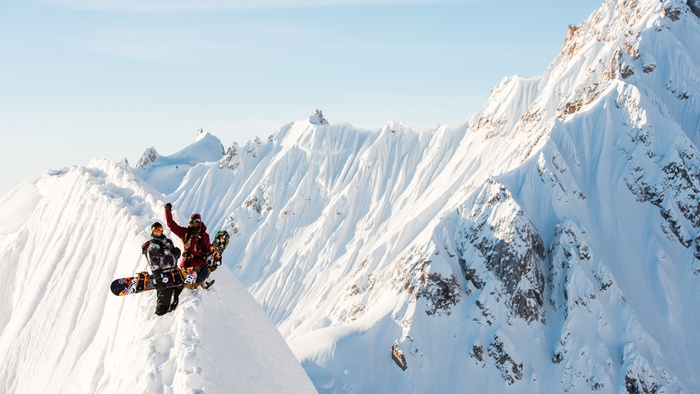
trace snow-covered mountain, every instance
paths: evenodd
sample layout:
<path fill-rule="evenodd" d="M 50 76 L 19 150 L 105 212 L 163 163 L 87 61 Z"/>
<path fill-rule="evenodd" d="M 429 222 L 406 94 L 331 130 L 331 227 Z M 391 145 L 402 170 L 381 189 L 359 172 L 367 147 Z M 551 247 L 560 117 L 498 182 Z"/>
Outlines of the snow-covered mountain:
<path fill-rule="evenodd" d="M 137 246 L 150 220 L 160 217 L 159 205 L 170 200 L 181 218 L 199 211 L 210 229 L 227 228 L 233 235 L 223 261 L 276 325 L 319 392 L 700 392 L 700 342 L 694 334 L 700 323 L 700 77 L 700 3 L 696 0 L 608 0 L 581 25 L 571 26 L 560 53 L 541 76 L 529 79 L 507 77 L 495 88 L 485 107 L 463 124 L 418 131 L 400 123 L 389 123 L 379 130 L 360 130 L 348 124 L 329 124 L 320 112 L 286 125 L 266 139 L 223 148 L 216 137 L 200 131 L 195 143 L 172 156 L 160 156 L 151 147 L 136 168 L 102 161 L 30 179 L 2 202 L 0 265 L 25 278 L 31 269 L 50 272 L 69 255 L 111 262 L 103 280 L 136 270 Z M 14 313 L 0 327 L 27 327 L 27 335 L 39 337 L 54 327 L 75 331 L 82 312 L 56 305 L 74 326 L 55 321 L 45 326 L 26 326 L 26 312 Z M 29 299 L 29 306 L 40 305 L 56 285 L 44 278 L 27 291 L 0 288 L 1 300 Z M 194 327 L 200 326 L 191 316 L 220 298 L 216 293 L 195 293 L 179 314 Z M 3 382 L 30 376 L 26 365 L 14 360 L 0 377 Z M 30 190 L 58 182 L 64 195 L 50 198 Z M 83 279 L 82 295 L 106 298 L 111 305 L 125 300 L 112 300 Z M 106 233 L 122 241 L 105 248 L 102 236 L 85 239 L 85 231 Z M 0 347 L 20 353 L 8 344 L 19 330 L 2 329 Z M 14 347 L 34 353 L 36 340 L 20 338 Z M 10 198 L 28 207 L 15 216 L 5 206 Z M 153 302 L 142 297 L 137 302 L 143 315 Z M 83 350 L 94 336 L 75 334 Z M 69 217 L 70 226 L 41 224 Z M 85 185 L 101 190 L 100 194 L 79 192 Z M 72 278 L 86 274 L 76 267 L 68 270 Z M 60 349 L 61 358 L 78 351 Z M 40 239 L 47 252 L 36 252 Z M 84 306 L 106 311 L 106 306 Z"/>
<path fill-rule="evenodd" d="M 184 291 L 177 311 L 162 317 L 154 316 L 155 292 L 116 298 L 109 290 L 110 281 L 147 269 L 147 264 L 141 253 L 141 245 L 149 236 L 152 220 L 163 220 L 162 196 L 134 175 L 127 165 L 95 159 L 88 167 L 75 167 L 49 172 L 26 181 L 0 201 L 0 266 L 3 274 L 0 282 L 0 393 L 228 393 L 315 392 L 314 387 L 280 334 L 257 303 L 226 267 L 216 271 L 216 285 L 208 291 Z"/>

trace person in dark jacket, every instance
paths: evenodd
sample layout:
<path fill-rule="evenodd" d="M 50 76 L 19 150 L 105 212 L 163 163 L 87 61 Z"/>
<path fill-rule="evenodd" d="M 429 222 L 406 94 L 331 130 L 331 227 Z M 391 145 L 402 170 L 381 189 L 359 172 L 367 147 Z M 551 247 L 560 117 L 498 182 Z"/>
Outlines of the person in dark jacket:
<path fill-rule="evenodd" d="M 182 240 L 184 246 L 183 259 L 180 264 L 180 267 L 185 268 L 193 267 L 198 274 L 197 283 L 203 282 L 208 275 L 206 258 L 210 252 L 211 247 L 209 234 L 206 231 L 208 227 L 202 222 L 200 213 L 193 213 L 190 217 L 187 227 L 182 227 L 174 221 L 172 214 L 172 204 L 166 203 L 165 208 L 166 223 L 169 229 Z"/>
<path fill-rule="evenodd" d="M 157 300 L 155 314 L 159 316 L 172 311 L 177 307 L 182 287 L 171 288 L 165 287 L 169 281 L 174 280 L 171 273 L 172 269 L 177 267 L 176 256 L 179 255 L 179 250 L 174 245 L 172 241 L 163 234 L 163 227 L 159 222 L 155 222 L 151 227 L 151 239 L 144 246 L 144 251 L 147 257 L 156 286 Z"/>

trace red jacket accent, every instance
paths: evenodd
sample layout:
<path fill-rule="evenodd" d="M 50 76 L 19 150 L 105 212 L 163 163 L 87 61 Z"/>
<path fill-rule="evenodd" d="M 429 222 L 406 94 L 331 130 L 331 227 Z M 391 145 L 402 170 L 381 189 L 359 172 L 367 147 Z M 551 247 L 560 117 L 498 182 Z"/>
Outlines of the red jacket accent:
<path fill-rule="evenodd" d="M 183 227 L 177 224 L 173 219 L 171 210 L 165 210 L 166 222 L 168 227 L 174 234 L 180 238 L 184 246 L 183 259 L 179 265 L 184 268 L 189 267 L 201 267 L 206 266 L 205 256 L 210 253 L 210 239 L 208 233 L 206 232 L 207 228 L 202 222 L 201 226 L 201 230 L 198 234 L 190 235 L 191 240 L 188 243 L 188 227 Z"/>

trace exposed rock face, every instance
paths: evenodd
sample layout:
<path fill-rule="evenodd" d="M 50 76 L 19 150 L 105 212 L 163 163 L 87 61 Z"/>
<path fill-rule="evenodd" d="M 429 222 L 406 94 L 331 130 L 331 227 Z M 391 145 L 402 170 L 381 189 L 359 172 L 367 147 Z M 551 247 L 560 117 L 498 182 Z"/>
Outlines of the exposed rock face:
<path fill-rule="evenodd" d="M 700 18 L 700 1 L 696 0 L 687 0 L 686 4 L 688 5 L 692 13 L 699 18 Z"/>
<path fill-rule="evenodd" d="M 147 149 L 139 160 L 136 165 L 136 168 L 146 168 L 158 158 L 158 153 L 154 147 L 149 147 L 151 148 Z"/>
<path fill-rule="evenodd" d="M 515 361 L 509 352 L 507 351 L 506 346 L 500 338 L 496 336 L 488 348 L 488 354 L 494 361 L 504 380 L 510 385 L 523 378 L 523 365 L 521 362 Z"/>
<path fill-rule="evenodd" d="M 466 212 L 466 208 L 461 212 L 467 224 L 461 232 L 462 239 L 458 243 L 457 248 L 460 255 L 464 277 L 478 287 L 482 280 L 486 280 L 486 273 L 500 282 L 498 293 L 506 300 L 511 316 L 521 318 L 529 322 L 536 321 L 544 321 L 543 301 L 544 277 L 542 270 L 545 249 L 541 238 L 534 227 L 503 185 L 491 181 L 484 188 L 475 205 L 470 212 Z M 478 260 L 483 259 L 485 272 L 481 272 L 467 256 L 471 247 L 478 251 Z"/>
<path fill-rule="evenodd" d="M 327 120 L 325 119 L 321 110 L 317 109 L 310 115 L 309 120 L 309 122 L 313 124 L 321 125 L 325 125 L 329 124 Z"/>
<path fill-rule="evenodd" d="M 219 168 L 226 168 L 232 171 L 234 171 L 239 167 L 240 163 L 240 159 L 239 155 L 240 147 L 235 141 L 226 151 L 223 158 L 219 161 Z"/>
<path fill-rule="evenodd" d="M 697 202 L 700 197 L 700 160 L 695 149 L 689 148 L 693 144 L 687 140 L 677 142 L 675 151 L 665 152 L 658 151 L 657 132 L 653 127 L 645 127 L 628 134 L 631 143 L 635 148 L 630 157 L 627 173 L 624 179 L 629 189 L 639 202 L 651 204 L 658 207 L 659 213 L 664 220 L 663 231 L 670 237 L 676 240 L 687 249 L 695 242 L 695 248 L 699 247 L 693 236 L 700 224 L 700 206 Z"/>
<path fill-rule="evenodd" d="M 452 276 L 448 278 L 444 278 L 438 273 L 425 274 L 421 277 L 420 286 L 415 293 L 417 297 L 421 297 L 426 300 L 427 308 L 426 312 L 428 315 L 443 314 L 450 315 L 452 306 L 457 304 L 461 300 L 462 290 L 457 281 L 456 277 Z"/>

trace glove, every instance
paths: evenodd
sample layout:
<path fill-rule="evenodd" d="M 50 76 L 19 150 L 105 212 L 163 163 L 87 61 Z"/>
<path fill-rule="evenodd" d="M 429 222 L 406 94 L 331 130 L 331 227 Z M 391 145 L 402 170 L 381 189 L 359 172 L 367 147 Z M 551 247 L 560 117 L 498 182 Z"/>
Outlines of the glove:
<path fill-rule="evenodd" d="M 147 251 L 150 244 L 150 241 L 148 241 L 144 243 L 141 248 L 142 248 L 142 253 L 143 255 L 147 255 Z"/>
<path fill-rule="evenodd" d="M 166 203 L 164 207 L 166 211 L 167 210 L 171 210 L 172 208 L 172 204 L 168 202 L 169 203 Z"/>

